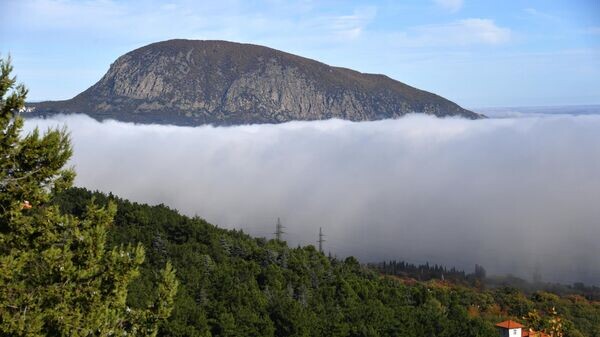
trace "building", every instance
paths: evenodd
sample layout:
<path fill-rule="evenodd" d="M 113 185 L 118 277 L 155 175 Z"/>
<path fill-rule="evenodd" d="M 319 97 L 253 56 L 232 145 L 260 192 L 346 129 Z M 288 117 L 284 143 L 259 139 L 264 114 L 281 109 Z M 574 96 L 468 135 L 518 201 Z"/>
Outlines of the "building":
<path fill-rule="evenodd" d="M 500 336 L 505 337 L 522 337 L 523 335 L 523 330 L 524 326 L 518 323 L 511 320 L 506 320 L 508 321 L 504 321 L 497 324 L 496 325 L 500 332 Z"/>
<path fill-rule="evenodd" d="M 529 329 L 525 329 L 525 326 L 517 322 L 510 320 L 506 320 L 495 325 L 498 329 L 501 337 L 550 337 L 550 336 L 542 332 L 533 331 Z"/>

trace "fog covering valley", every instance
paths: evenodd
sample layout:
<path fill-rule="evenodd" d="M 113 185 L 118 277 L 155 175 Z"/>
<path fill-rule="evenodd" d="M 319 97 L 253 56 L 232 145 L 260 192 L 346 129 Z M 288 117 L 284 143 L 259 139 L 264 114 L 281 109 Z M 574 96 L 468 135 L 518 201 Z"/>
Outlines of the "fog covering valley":
<path fill-rule="evenodd" d="M 113 121 L 98 122 L 84 115 L 59 116 L 25 121 L 27 130 L 66 125 L 71 134 L 74 151 L 72 163 L 77 173 L 76 185 L 107 192 L 135 201 L 153 204 L 163 203 L 189 215 L 198 215 L 221 227 L 242 229 L 252 235 L 272 238 L 278 216 L 285 227 L 284 239 L 292 245 L 315 244 L 320 226 L 326 236 L 325 251 L 340 257 L 354 255 L 365 263 L 397 258 L 417 263 L 430 262 L 472 270 L 475 263 L 482 264 L 492 274 L 511 273 L 530 280 L 536 265 L 545 281 L 600 283 L 600 115 L 538 115 L 527 117 L 471 120 L 411 115 L 400 119 L 358 123 L 336 120 L 228 127 L 181 127 L 158 125 L 137 125 Z"/>

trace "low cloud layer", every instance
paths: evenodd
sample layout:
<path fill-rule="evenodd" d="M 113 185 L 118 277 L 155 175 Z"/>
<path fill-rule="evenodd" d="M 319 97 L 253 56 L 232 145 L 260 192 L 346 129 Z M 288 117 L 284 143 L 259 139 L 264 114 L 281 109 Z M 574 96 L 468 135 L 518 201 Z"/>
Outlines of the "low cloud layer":
<path fill-rule="evenodd" d="M 47 120 L 28 120 L 27 128 L 67 125 L 72 135 L 75 153 L 72 162 L 78 172 L 76 185 L 113 193 L 132 200 L 154 204 L 164 203 L 190 215 L 196 214 L 222 227 L 241 228 L 253 235 L 271 237 L 277 216 L 281 218 L 287 233 L 284 238 L 291 244 L 315 244 L 320 226 L 326 235 L 325 249 L 339 256 L 355 255 L 365 262 L 392 258 L 444 264 L 472 270 L 474 263 L 482 264 L 492 273 L 510 273 L 530 278 L 536 265 L 540 266 L 544 279 L 567 282 L 582 281 L 600 285 L 600 116 L 557 116 L 473 121 L 412 116 L 397 120 L 357 123 L 336 120 L 217 128 L 207 126 L 194 128 L 150 125 L 136 125 L 111 121 L 101 123 L 84 116 L 63 117 Z"/>

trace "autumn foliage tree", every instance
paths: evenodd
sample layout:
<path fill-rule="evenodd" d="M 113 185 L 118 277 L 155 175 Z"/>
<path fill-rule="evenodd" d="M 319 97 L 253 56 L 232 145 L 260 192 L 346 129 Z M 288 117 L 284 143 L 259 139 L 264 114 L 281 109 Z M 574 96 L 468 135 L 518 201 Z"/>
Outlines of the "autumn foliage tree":
<path fill-rule="evenodd" d="M 69 136 L 65 129 L 51 129 L 42 134 L 38 129 L 23 136 L 23 121 L 18 112 L 23 109 L 27 91 L 23 85 L 16 85 L 9 59 L 0 59 L 0 336 L 63 336 L 156 335 L 158 322 L 169 316 L 178 284 L 174 271 L 169 262 L 161 273 L 161 282 L 157 287 L 158 298 L 141 310 L 128 308 L 126 304 L 128 288 L 139 273 L 139 267 L 144 261 L 144 248 L 140 245 L 117 246 L 111 249 L 107 247 L 107 230 L 112 224 L 116 208 L 114 204 L 99 208 L 91 202 L 82 218 L 64 214 L 50 202 L 54 194 L 71 186 L 74 178 L 74 171 L 65 167 L 72 153 Z"/>

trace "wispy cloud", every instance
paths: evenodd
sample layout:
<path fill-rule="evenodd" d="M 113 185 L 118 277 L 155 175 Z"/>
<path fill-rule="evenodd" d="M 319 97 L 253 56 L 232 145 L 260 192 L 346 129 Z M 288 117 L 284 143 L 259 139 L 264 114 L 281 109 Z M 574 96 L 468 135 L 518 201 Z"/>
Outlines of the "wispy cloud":
<path fill-rule="evenodd" d="M 435 4 L 443 8 L 444 9 L 454 13 L 455 12 L 457 12 L 462 8 L 464 3 L 463 0 L 434 0 Z"/>
<path fill-rule="evenodd" d="M 350 15 L 345 15 L 323 18 L 327 22 L 326 26 L 328 26 L 330 31 L 334 32 L 336 35 L 347 38 L 356 38 L 360 36 L 368 24 L 375 18 L 377 11 L 375 7 L 367 7 L 363 8 L 357 9 Z"/>
<path fill-rule="evenodd" d="M 457 23 L 451 26 L 447 27 L 454 35 L 458 41 L 462 41 L 462 43 L 477 42 L 488 44 L 501 44 L 509 41 L 511 37 L 511 33 L 510 29 L 497 26 L 493 20 L 487 19 L 471 18 L 473 19 L 466 19 L 458 21 Z"/>
<path fill-rule="evenodd" d="M 509 42 L 511 38 L 511 29 L 496 25 L 494 21 L 489 19 L 475 18 L 469 18 L 445 24 L 437 24 L 420 26 L 414 27 L 405 32 L 395 34 L 397 44 L 410 47 L 419 47 L 432 46 L 436 47 L 447 46 L 490 45 L 499 45 Z"/>
<path fill-rule="evenodd" d="M 530 15 L 530 16 L 541 19 L 553 21 L 561 21 L 560 17 L 539 10 L 534 8 L 527 8 L 523 10 Z"/>

